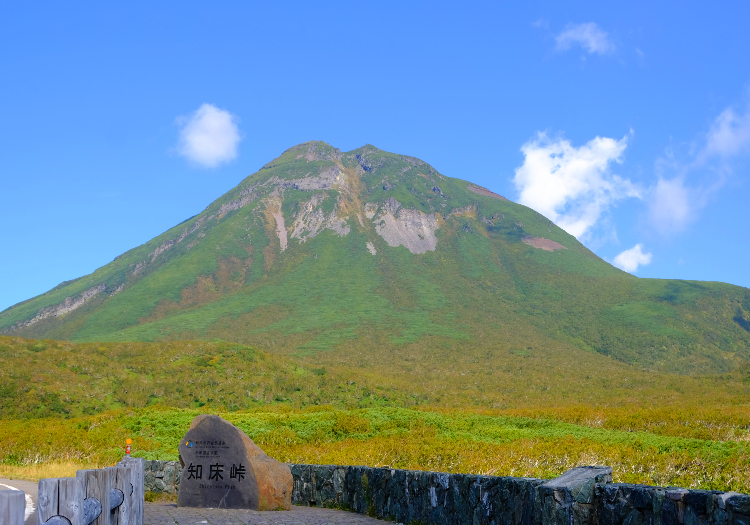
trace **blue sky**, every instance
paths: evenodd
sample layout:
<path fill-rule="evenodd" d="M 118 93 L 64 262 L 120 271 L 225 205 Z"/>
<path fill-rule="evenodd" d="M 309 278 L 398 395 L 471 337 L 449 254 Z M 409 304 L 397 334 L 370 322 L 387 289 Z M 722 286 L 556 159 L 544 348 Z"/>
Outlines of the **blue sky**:
<path fill-rule="evenodd" d="M 750 199 L 750 36 L 747 3 L 632 2 L 618 6 L 603 2 L 448 3 L 434 2 L 250 2 L 182 3 L 18 3 L 5 5 L 0 23 L 0 247 L 0 310 L 41 293 L 63 281 L 84 275 L 196 213 L 284 150 L 306 140 L 323 140 L 345 151 L 370 143 L 386 150 L 420 157 L 446 175 L 470 180 L 542 212 L 576 235 L 600 256 L 643 277 L 712 280 L 750 286 L 746 207 Z"/>

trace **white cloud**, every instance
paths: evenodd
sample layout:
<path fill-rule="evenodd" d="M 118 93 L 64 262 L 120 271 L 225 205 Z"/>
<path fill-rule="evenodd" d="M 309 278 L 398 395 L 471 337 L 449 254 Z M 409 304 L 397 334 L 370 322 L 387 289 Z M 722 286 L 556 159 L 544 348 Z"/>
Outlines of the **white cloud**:
<path fill-rule="evenodd" d="M 738 115 L 731 106 L 725 110 L 716 118 L 707 135 L 707 141 L 702 157 L 716 156 L 725 158 L 737 155 L 750 149 L 750 110 L 746 111 L 744 115 Z"/>
<path fill-rule="evenodd" d="M 696 212 L 701 204 L 700 200 L 693 189 L 686 187 L 684 177 L 678 176 L 671 179 L 659 178 L 658 182 L 649 195 L 649 212 L 652 224 L 663 234 L 684 230 L 696 216 Z"/>
<path fill-rule="evenodd" d="M 670 234 L 684 230 L 697 219 L 700 211 L 732 176 L 733 161 L 741 154 L 750 151 L 750 108 L 742 115 L 729 106 L 717 116 L 705 136 L 705 142 L 693 156 L 693 160 L 689 163 L 676 161 L 670 151 L 665 157 L 657 160 L 656 167 L 658 180 L 655 186 L 650 190 L 648 198 L 650 220 L 655 229 L 663 234 Z"/>
<path fill-rule="evenodd" d="M 573 45 L 578 44 L 590 54 L 606 54 L 614 51 L 616 47 L 609 37 L 607 33 L 600 28 L 596 23 L 591 22 L 574 25 L 568 25 L 565 30 L 556 36 L 557 49 L 564 51 L 570 49 Z"/>
<path fill-rule="evenodd" d="M 537 137 L 522 146 L 521 150 L 525 156 L 524 164 L 516 170 L 514 182 L 519 193 L 519 202 L 536 210 L 576 237 L 585 239 L 604 212 L 617 201 L 629 197 L 640 197 L 640 190 L 628 180 L 610 173 L 610 165 L 614 162 L 620 162 L 627 145 L 627 136 L 619 140 L 599 136 L 576 149 L 565 139 L 551 140 L 543 133 L 538 133 Z"/>
<path fill-rule="evenodd" d="M 237 146 L 241 138 L 237 124 L 238 118 L 227 111 L 218 108 L 210 104 L 205 103 L 193 113 L 186 117 L 178 117 L 177 124 L 181 127 L 178 152 L 190 160 L 204 167 L 214 167 L 222 163 L 232 161 L 237 155 Z"/>
<path fill-rule="evenodd" d="M 622 252 L 614 258 L 614 265 L 627 272 L 632 273 L 636 271 L 640 265 L 647 265 L 651 263 L 652 257 L 652 253 L 643 253 L 643 248 L 641 244 L 637 244 L 632 248 Z"/>

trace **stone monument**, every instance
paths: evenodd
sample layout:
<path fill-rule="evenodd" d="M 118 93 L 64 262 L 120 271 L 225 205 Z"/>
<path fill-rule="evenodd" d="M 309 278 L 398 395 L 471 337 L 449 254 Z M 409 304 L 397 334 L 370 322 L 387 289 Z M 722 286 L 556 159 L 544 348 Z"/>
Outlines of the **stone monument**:
<path fill-rule="evenodd" d="M 187 507 L 221 508 L 264 510 L 290 510 L 293 479 L 289 466 L 268 456 L 240 429 L 218 416 L 210 415 L 198 415 L 192 422 L 188 431 L 179 446 L 180 462 L 183 468 L 180 480 L 177 505 Z"/>

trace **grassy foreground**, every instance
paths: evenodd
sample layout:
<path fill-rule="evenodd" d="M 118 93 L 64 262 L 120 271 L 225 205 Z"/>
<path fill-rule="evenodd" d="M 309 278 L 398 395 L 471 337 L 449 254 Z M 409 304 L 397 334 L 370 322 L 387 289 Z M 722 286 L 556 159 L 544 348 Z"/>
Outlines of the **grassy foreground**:
<path fill-rule="evenodd" d="M 402 355 L 380 352 L 381 365 L 359 366 L 341 354 L 332 354 L 324 366 L 221 341 L 190 341 L 159 343 L 79 343 L 0 336 L 0 476 L 33 479 L 71 475 L 79 468 L 114 464 L 122 455 L 124 439 L 133 437 L 135 453 L 151 459 L 177 459 L 177 445 L 195 414 L 216 412 L 240 427 L 270 454 L 284 462 L 358 464 L 439 471 L 521 476 L 553 477 L 576 464 L 606 464 L 613 467 L 615 479 L 621 481 L 750 492 L 748 443 L 750 439 L 750 372 L 746 366 L 726 374 L 680 376 L 640 370 L 599 355 L 571 361 L 570 354 L 534 351 L 462 356 L 421 355 L 416 349 Z M 454 362 L 452 370 L 433 370 L 428 363 Z"/>
<path fill-rule="evenodd" d="M 615 481 L 750 492 L 750 432 L 750 410 L 705 409 L 701 412 L 646 410 L 636 413 L 624 408 L 607 417 L 595 409 L 571 408 L 540 412 L 444 412 L 396 408 L 340 410 L 329 407 L 312 407 L 302 410 L 279 406 L 219 414 L 245 431 L 270 455 L 287 462 L 330 464 L 356 464 L 437 471 L 550 478 L 578 464 L 605 464 L 613 467 Z M 177 445 L 192 420 L 202 410 L 150 407 L 136 410 L 117 410 L 97 415 L 68 419 L 0 420 L 0 475 L 31 479 L 72 474 L 77 468 L 111 465 L 121 457 L 125 438 L 134 438 L 134 455 L 154 459 L 177 460 Z"/>

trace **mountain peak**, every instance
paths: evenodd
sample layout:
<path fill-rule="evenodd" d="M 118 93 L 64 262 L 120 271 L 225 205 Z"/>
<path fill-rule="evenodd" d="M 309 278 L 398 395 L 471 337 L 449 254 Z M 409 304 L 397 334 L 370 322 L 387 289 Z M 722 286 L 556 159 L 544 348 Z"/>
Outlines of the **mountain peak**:
<path fill-rule="evenodd" d="M 292 147 L 283 152 L 280 156 L 265 165 L 262 169 L 266 169 L 283 164 L 299 162 L 340 161 L 342 157 L 342 153 L 339 149 L 334 147 L 323 141 L 308 141 Z"/>
<path fill-rule="evenodd" d="M 186 339 L 221 339 L 257 345 L 265 349 L 314 354 L 322 350 L 340 351 L 347 360 L 367 346 L 394 356 L 418 347 L 461 353 L 512 352 L 550 348 L 596 353 L 655 369 L 683 372 L 728 370 L 750 357 L 750 332 L 743 323 L 750 308 L 750 291 L 726 285 L 635 278 L 606 263 L 542 215 L 469 182 L 443 175 L 423 160 L 382 150 L 370 144 L 345 153 L 322 141 L 310 141 L 292 147 L 196 215 L 88 275 L 0 312 L 0 333 L 41 338 L 99 341 Z"/>

